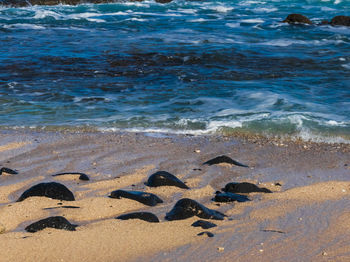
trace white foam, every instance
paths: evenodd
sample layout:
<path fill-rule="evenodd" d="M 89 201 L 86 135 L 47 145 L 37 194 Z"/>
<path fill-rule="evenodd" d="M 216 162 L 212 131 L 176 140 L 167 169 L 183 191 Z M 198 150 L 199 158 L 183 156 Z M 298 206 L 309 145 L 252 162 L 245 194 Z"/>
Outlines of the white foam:
<path fill-rule="evenodd" d="M 268 8 L 264 7 L 260 7 L 252 9 L 253 12 L 258 13 L 269 13 L 277 11 L 279 9 L 272 7 Z"/>
<path fill-rule="evenodd" d="M 193 9 L 181 9 L 181 8 L 177 10 L 179 12 L 185 14 L 196 14 L 197 12 L 197 10 Z"/>
<path fill-rule="evenodd" d="M 346 122 L 342 121 L 329 120 L 324 123 L 330 126 L 346 126 Z"/>
<path fill-rule="evenodd" d="M 258 19 L 245 19 L 239 21 L 242 23 L 264 23 L 264 20 L 262 19 L 256 18 Z"/>
<path fill-rule="evenodd" d="M 305 45 L 306 43 L 305 41 L 299 40 L 282 39 L 278 39 L 276 40 L 272 40 L 265 42 L 259 43 L 262 45 L 274 46 L 283 47 L 289 46 L 293 44 L 301 44 Z"/>
<path fill-rule="evenodd" d="M 235 8 L 231 7 L 223 6 L 219 5 L 219 6 L 208 7 L 207 9 L 208 9 L 221 13 L 226 13 L 233 10 Z"/>
<path fill-rule="evenodd" d="M 42 19 L 48 17 L 52 17 L 57 20 L 61 18 L 63 16 L 53 11 L 48 10 L 44 10 L 40 9 L 35 11 L 35 14 L 33 18 L 36 19 Z"/>
<path fill-rule="evenodd" d="M 199 18 L 197 19 L 188 20 L 188 22 L 202 22 L 209 21 L 203 18 Z"/>
<path fill-rule="evenodd" d="M 225 25 L 231 28 L 237 28 L 241 26 L 240 23 L 226 23 Z"/>
<path fill-rule="evenodd" d="M 133 21 L 142 22 L 149 21 L 147 19 L 135 18 L 132 18 L 127 20 Z"/>
<path fill-rule="evenodd" d="M 350 70 L 350 63 L 348 64 L 343 64 L 342 67 L 343 67 Z"/>
<path fill-rule="evenodd" d="M 4 25 L 3 27 L 7 29 L 16 29 L 33 30 L 42 30 L 46 28 L 43 26 L 31 24 L 19 23 L 18 24 Z"/>

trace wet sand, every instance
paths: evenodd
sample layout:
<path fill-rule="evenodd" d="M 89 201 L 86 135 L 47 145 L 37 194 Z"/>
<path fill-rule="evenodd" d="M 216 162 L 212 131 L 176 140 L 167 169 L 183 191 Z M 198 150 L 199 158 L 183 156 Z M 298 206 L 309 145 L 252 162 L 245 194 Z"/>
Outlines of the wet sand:
<path fill-rule="evenodd" d="M 350 145 L 311 143 L 299 141 L 280 141 L 256 137 L 185 136 L 127 133 L 72 133 L 4 131 L 0 133 L 0 165 L 18 170 L 18 175 L 4 174 L 0 176 L 0 227 L 5 230 L 0 236 L 1 261 L 214 261 L 350 261 Z M 164 218 L 178 199 L 191 198 L 208 207 L 224 213 L 228 216 L 222 221 L 212 221 L 218 226 L 207 230 L 190 226 L 198 217 L 168 222 Z M 230 182 L 250 182 L 272 190 L 272 194 L 254 193 L 248 194 L 252 201 L 241 203 L 216 203 L 211 201 L 214 193 Z M 38 182 L 61 182 L 74 193 L 76 201 L 63 201 L 40 197 L 32 197 L 20 202 L 15 202 L 26 189 Z M 28 233 L 23 229 L 31 223 L 50 216 L 63 216 L 72 223 L 79 225 L 74 232 L 54 229 L 46 229 L 36 233 Z M 118 189 L 145 191 L 159 196 L 165 203 L 150 208 L 133 200 L 108 198 L 109 193 Z M 160 170 L 165 170 L 175 175 L 189 186 L 189 190 L 172 187 L 151 188 L 144 185 L 149 175 Z M 158 216 L 160 223 L 149 223 L 138 220 L 121 221 L 114 218 L 120 215 L 136 211 L 148 211 Z M 208 166 L 201 163 L 223 154 L 250 166 L 246 168 L 225 164 Z M 83 181 L 72 175 L 54 177 L 50 175 L 61 172 L 83 172 L 90 176 L 90 181 Z M 215 237 L 197 236 L 201 231 L 211 231 Z M 61 208 L 65 205 L 81 207 L 76 209 Z"/>

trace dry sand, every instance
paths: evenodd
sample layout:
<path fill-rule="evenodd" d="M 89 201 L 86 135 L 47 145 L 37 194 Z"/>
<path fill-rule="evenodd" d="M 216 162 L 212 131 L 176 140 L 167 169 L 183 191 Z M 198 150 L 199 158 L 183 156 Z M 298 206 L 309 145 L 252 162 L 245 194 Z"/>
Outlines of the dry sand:
<path fill-rule="evenodd" d="M 0 178 L 0 261 L 214 261 L 350 261 L 350 146 L 343 144 L 320 144 L 301 142 L 283 142 L 254 137 L 206 137 L 162 135 L 129 133 L 83 133 L 21 132 L 0 132 L 0 165 L 18 170 L 18 175 L 3 174 Z M 196 217 L 178 221 L 166 221 L 164 217 L 178 200 L 185 197 L 194 199 L 208 207 L 225 213 L 228 217 L 221 221 L 214 221 L 218 226 L 208 230 L 192 227 Z M 210 200 L 227 182 L 251 182 L 273 190 L 272 194 L 254 193 L 248 196 L 254 201 L 242 203 L 225 203 L 218 205 Z M 37 183 L 50 181 L 60 182 L 65 185 L 74 193 L 76 201 L 62 201 L 41 197 L 32 197 L 20 202 L 15 202 L 24 190 Z M 44 218 L 57 215 L 66 217 L 71 223 L 79 225 L 75 232 L 53 229 L 46 229 L 36 233 L 28 233 L 23 229 L 31 223 Z M 165 202 L 152 208 L 132 200 L 107 198 L 110 192 L 119 189 L 146 191 L 158 195 Z M 173 187 L 150 188 L 144 185 L 149 175 L 160 170 L 166 170 L 186 182 L 190 190 Z M 120 221 L 114 218 L 119 215 L 135 211 L 150 211 L 158 216 L 161 223 L 149 223 L 139 220 Z M 209 166 L 201 165 L 206 161 L 223 153 L 251 167 L 246 168 L 224 164 Z M 54 177 L 50 175 L 60 172 L 82 172 L 89 175 L 91 181 L 81 181 L 74 175 Z M 197 236 L 201 231 L 211 231 L 215 237 Z M 62 204 L 80 207 L 75 209 L 62 208 Z"/>

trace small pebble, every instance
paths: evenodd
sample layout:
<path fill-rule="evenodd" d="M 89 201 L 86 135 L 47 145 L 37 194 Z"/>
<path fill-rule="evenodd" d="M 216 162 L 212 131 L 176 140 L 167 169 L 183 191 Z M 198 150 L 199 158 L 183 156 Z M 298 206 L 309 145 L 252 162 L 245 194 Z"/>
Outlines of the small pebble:
<path fill-rule="evenodd" d="M 195 153 L 198 153 L 202 152 L 198 149 L 194 150 Z"/>
<path fill-rule="evenodd" d="M 259 249 L 259 252 L 263 252 L 264 250 L 263 249 Z"/>
<path fill-rule="evenodd" d="M 224 247 L 218 247 L 217 250 L 221 252 L 224 251 Z"/>
<path fill-rule="evenodd" d="M 325 251 L 323 252 L 322 253 L 323 256 L 327 256 L 327 254 Z"/>

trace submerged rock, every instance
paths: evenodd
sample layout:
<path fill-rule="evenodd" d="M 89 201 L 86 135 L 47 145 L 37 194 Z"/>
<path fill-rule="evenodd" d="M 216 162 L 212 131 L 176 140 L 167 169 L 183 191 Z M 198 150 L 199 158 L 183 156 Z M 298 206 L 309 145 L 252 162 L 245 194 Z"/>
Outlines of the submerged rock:
<path fill-rule="evenodd" d="M 223 156 L 219 156 L 207 161 L 208 162 L 206 162 L 202 164 L 212 165 L 216 164 L 225 163 L 231 164 L 243 167 L 248 167 L 247 165 L 240 163 L 225 155 L 221 155 Z"/>
<path fill-rule="evenodd" d="M 232 202 L 234 201 L 241 202 L 252 201 L 246 196 L 237 194 L 229 192 L 225 192 L 223 193 L 219 191 L 217 191 L 215 196 L 212 200 L 216 202 Z"/>
<path fill-rule="evenodd" d="M 112 192 L 111 193 L 110 198 L 115 198 L 119 199 L 122 198 L 126 198 L 134 200 L 149 206 L 154 206 L 158 204 L 159 203 L 163 203 L 163 201 L 157 196 L 155 194 L 138 191 L 131 191 L 121 190 L 117 190 Z"/>
<path fill-rule="evenodd" d="M 289 14 L 286 19 L 281 22 L 292 24 L 312 24 L 311 20 L 305 16 L 300 14 Z"/>
<path fill-rule="evenodd" d="M 28 232 L 29 232 L 33 233 L 44 229 L 48 227 L 50 228 L 61 229 L 70 231 L 74 231 L 77 226 L 72 224 L 65 218 L 61 216 L 54 216 L 56 217 L 51 217 L 43 219 L 31 224 L 24 229 Z"/>
<path fill-rule="evenodd" d="M 131 219 L 138 219 L 143 220 L 149 222 L 155 223 L 159 222 L 159 220 L 157 216 L 152 213 L 148 212 L 133 212 L 135 213 L 130 213 L 119 216 L 116 219 L 126 220 Z"/>
<path fill-rule="evenodd" d="M 185 198 L 178 201 L 173 208 L 169 213 L 167 213 L 165 218 L 170 221 L 175 220 L 180 220 L 189 218 L 195 216 L 197 216 L 201 218 L 208 219 L 223 220 L 225 216 L 223 213 L 210 209 L 199 203 L 191 199 Z"/>
<path fill-rule="evenodd" d="M 18 172 L 9 168 L 5 167 L 2 167 L 0 170 L 0 174 L 1 176 L 3 172 L 4 173 L 15 175 L 19 173 Z"/>
<path fill-rule="evenodd" d="M 334 26 L 350 26 L 350 16 L 336 16 L 331 20 L 330 24 Z"/>
<path fill-rule="evenodd" d="M 64 173 L 59 173 L 52 175 L 53 177 L 57 176 L 68 175 L 79 175 L 79 179 L 84 181 L 88 181 L 90 180 L 88 176 L 86 174 L 78 172 L 62 172 Z"/>
<path fill-rule="evenodd" d="M 252 183 L 244 182 L 240 183 L 232 182 L 225 185 L 225 188 L 222 189 L 223 191 L 233 193 L 247 193 L 256 192 L 271 193 L 273 192 L 266 188 L 260 188 Z"/>
<path fill-rule="evenodd" d="M 190 188 L 186 185 L 180 180 L 175 176 L 165 171 L 158 171 L 150 176 L 148 180 L 145 184 L 150 187 L 169 186 L 174 186 L 185 189 L 189 189 Z"/>
<path fill-rule="evenodd" d="M 21 195 L 17 201 L 18 202 L 22 201 L 27 198 L 29 197 L 36 196 L 42 196 L 50 198 L 55 199 L 70 201 L 74 201 L 75 199 L 73 194 L 67 187 L 62 184 L 55 182 L 50 182 L 48 183 L 41 183 L 33 186 L 27 190 Z"/>
<path fill-rule="evenodd" d="M 198 220 L 191 225 L 191 226 L 196 227 L 201 227 L 203 229 L 207 229 L 212 228 L 217 226 L 217 225 L 208 221 L 202 220 Z"/>

